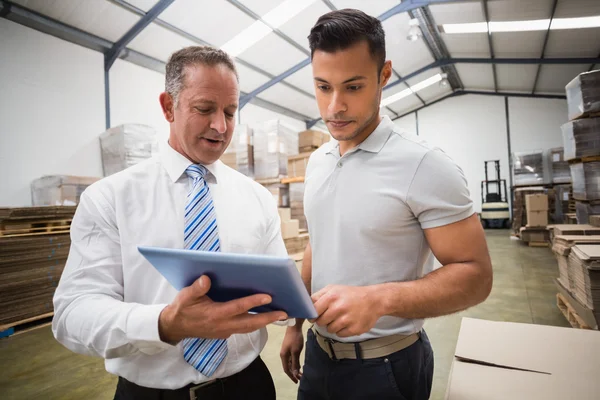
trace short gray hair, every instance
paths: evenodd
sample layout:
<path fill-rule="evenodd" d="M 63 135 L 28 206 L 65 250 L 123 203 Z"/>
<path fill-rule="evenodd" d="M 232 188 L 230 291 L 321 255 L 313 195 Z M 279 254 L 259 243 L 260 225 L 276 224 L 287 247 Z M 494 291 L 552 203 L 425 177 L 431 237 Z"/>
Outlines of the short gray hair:
<path fill-rule="evenodd" d="M 175 108 L 177 107 L 180 93 L 185 87 L 185 68 L 188 66 L 201 65 L 209 66 L 224 65 L 234 73 L 239 82 L 239 77 L 233 59 L 226 53 L 219 49 L 208 46 L 188 46 L 172 54 L 167 63 L 166 67 L 165 90 L 173 99 Z"/>

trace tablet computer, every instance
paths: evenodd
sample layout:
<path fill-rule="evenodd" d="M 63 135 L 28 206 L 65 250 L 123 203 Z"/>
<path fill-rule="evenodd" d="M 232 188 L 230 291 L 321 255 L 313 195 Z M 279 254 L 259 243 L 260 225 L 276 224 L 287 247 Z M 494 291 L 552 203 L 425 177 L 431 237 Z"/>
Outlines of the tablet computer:
<path fill-rule="evenodd" d="M 317 314 L 312 301 L 302 281 L 294 261 L 289 258 L 263 255 L 241 254 L 139 246 L 138 250 L 167 280 L 175 289 L 180 290 L 190 285 L 202 275 L 207 275 L 211 280 L 211 288 L 207 294 L 213 301 L 224 302 L 255 294 L 269 294 L 272 298 L 272 303 L 249 310 L 253 312 L 285 311 L 289 318 L 316 318 Z"/>

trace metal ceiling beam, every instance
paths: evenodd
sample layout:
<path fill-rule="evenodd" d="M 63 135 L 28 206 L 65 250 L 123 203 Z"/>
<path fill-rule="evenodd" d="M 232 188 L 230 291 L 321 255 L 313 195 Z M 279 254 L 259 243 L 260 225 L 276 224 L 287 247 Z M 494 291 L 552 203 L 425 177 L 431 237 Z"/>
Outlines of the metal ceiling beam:
<path fill-rule="evenodd" d="M 326 6 L 330 8 L 331 11 L 333 11 L 337 10 L 336 6 L 329 0 L 322 0 L 322 1 Z"/>
<path fill-rule="evenodd" d="M 459 90 L 454 92 L 440 98 L 424 106 L 422 106 L 407 112 L 392 120 L 398 119 L 410 114 L 418 111 L 452 97 L 455 97 L 465 95 L 480 95 L 500 97 L 516 97 L 527 98 L 550 99 L 566 99 L 566 95 L 550 95 L 536 94 L 512 92 L 490 92 L 471 90 Z"/>
<path fill-rule="evenodd" d="M 215 47 L 217 47 L 209 43 L 158 18 L 153 21 L 154 22 L 154 23 L 174 33 L 200 45 Z M 140 9 L 124 0 L 107 0 L 137 15 L 142 16 L 146 14 L 142 9 Z M 260 68 L 239 58 L 235 58 L 236 62 L 254 71 L 266 76 L 270 79 L 276 78 L 275 76 Z M 280 83 L 291 89 L 312 99 L 314 99 L 314 95 L 302 89 L 287 82 L 284 81 Z"/>
<path fill-rule="evenodd" d="M 105 69 L 108 71 L 128 44 L 151 23 L 168 7 L 172 4 L 174 0 L 159 0 L 134 26 L 121 37 L 105 55 Z"/>
<path fill-rule="evenodd" d="M 441 60 L 450 58 L 451 56 L 440 34 L 434 18 L 428 7 L 422 7 L 413 10 L 408 13 L 411 18 L 417 19 L 424 41 L 434 60 Z M 451 89 L 455 90 L 463 88 L 463 85 L 455 65 L 446 65 L 441 67 L 443 73 L 445 73 L 450 84 Z"/>
<path fill-rule="evenodd" d="M 406 80 L 418 75 L 430 69 L 440 67 L 445 65 L 461 63 L 474 64 L 505 64 L 528 65 L 535 65 L 539 64 L 544 65 L 555 65 L 590 64 L 600 63 L 600 56 L 596 58 L 546 58 L 542 59 L 532 58 L 454 58 L 436 61 L 416 71 L 407 75 L 401 79 L 389 84 L 383 89 L 384 91 L 401 83 Z"/>
<path fill-rule="evenodd" d="M 490 54 L 490 58 L 493 59 L 495 58 L 495 54 L 493 46 L 492 35 L 491 31 L 489 29 L 489 22 L 490 22 L 487 3 L 487 0 L 482 0 L 482 5 L 487 26 L 488 32 L 487 30 L 488 36 L 488 42 Z M 497 93 L 498 90 L 497 79 L 497 74 L 496 65 L 493 63 L 492 68 L 494 85 L 494 89 Z"/>
<path fill-rule="evenodd" d="M 461 1 L 462 0 L 404 0 L 399 4 L 379 16 L 378 19 L 383 22 L 395 15 L 421 7 L 425 7 L 431 4 L 437 4 Z M 252 91 L 247 97 L 245 96 L 240 99 L 240 109 L 249 102 L 251 98 L 256 96 L 304 67 L 310 64 L 311 60 L 310 57 L 308 59 L 304 60 L 291 68 Z"/>
<path fill-rule="evenodd" d="M 114 43 L 65 24 L 61 22 L 9 2 L 4 0 L 0 0 L 0 14 L 5 13 L 4 18 L 71 43 L 102 53 L 104 53 L 113 47 Z M 165 72 L 165 64 L 164 62 L 127 48 L 119 54 L 119 58 L 145 68 L 164 74 Z M 257 98 L 251 102 L 256 105 L 303 121 L 309 121 L 313 118 L 273 103 Z M 241 96 L 247 95 L 247 93 L 241 92 Z"/>
<path fill-rule="evenodd" d="M 550 29 L 555 13 L 558 1 L 559 0 L 554 0 L 553 3 L 550 20 L 549 23 L 548 28 L 546 32 L 540 58 L 544 59 L 547 45 L 549 38 L 550 33 Z M 541 69 L 541 65 L 538 65 L 534 81 L 532 90 L 532 94 L 535 93 L 540 73 Z"/>
<path fill-rule="evenodd" d="M 300 51 L 309 57 L 310 52 L 301 45 L 281 31 L 262 19 L 262 17 L 254 12 L 246 6 L 237 0 L 225 0 L 243 12 L 247 15 L 256 20 L 261 22 L 270 28 L 275 34 Z"/>

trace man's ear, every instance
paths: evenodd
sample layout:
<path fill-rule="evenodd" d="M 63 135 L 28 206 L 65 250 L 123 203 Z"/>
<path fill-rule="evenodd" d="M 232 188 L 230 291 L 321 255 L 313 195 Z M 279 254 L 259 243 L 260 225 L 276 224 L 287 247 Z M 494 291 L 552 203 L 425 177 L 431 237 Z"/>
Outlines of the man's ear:
<path fill-rule="evenodd" d="M 173 99 L 170 94 L 164 92 L 159 95 L 159 101 L 161 105 L 162 110 L 166 120 L 170 123 L 174 122 L 174 104 Z"/>
<path fill-rule="evenodd" d="M 392 75 L 392 64 L 391 60 L 387 60 L 384 64 L 384 65 L 381 72 L 380 79 L 381 84 L 382 82 L 382 87 L 385 87 L 387 84 Z"/>

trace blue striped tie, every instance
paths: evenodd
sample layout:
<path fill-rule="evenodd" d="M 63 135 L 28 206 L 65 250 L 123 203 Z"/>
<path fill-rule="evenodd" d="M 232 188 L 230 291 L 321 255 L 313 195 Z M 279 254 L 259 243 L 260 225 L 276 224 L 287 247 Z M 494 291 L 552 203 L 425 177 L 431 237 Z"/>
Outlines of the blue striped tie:
<path fill-rule="evenodd" d="M 186 174 L 194 181 L 188 194 L 185 210 L 185 218 L 184 243 L 186 249 L 206 251 L 220 251 L 220 246 L 216 216 L 212 198 L 207 184 L 204 177 L 208 171 L 204 166 L 192 164 L 186 170 Z M 184 359 L 201 373 L 206 376 L 210 377 L 225 358 L 228 351 L 226 339 L 187 338 L 183 340 Z"/>

